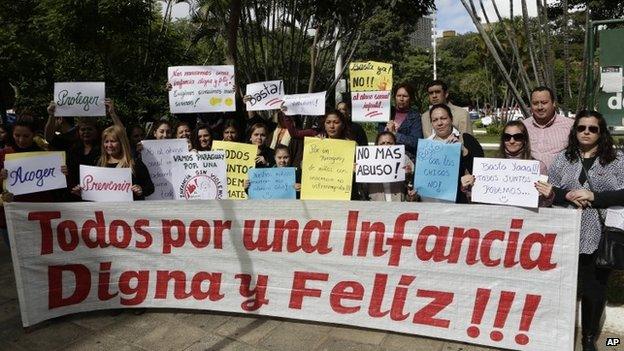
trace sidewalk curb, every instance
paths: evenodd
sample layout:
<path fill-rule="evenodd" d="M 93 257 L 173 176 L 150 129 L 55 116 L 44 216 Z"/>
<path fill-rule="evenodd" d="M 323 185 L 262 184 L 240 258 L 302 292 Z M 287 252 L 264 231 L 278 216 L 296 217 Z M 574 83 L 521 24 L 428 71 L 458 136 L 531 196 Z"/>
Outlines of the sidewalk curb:
<path fill-rule="evenodd" d="M 611 306 L 607 305 L 604 312 L 603 319 L 602 330 L 605 330 L 622 335 L 624 335 L 624 306 Z M 580 301 L 577 301 L 576 325 L 579 329 L 581 326 L 581 310 Z"/>

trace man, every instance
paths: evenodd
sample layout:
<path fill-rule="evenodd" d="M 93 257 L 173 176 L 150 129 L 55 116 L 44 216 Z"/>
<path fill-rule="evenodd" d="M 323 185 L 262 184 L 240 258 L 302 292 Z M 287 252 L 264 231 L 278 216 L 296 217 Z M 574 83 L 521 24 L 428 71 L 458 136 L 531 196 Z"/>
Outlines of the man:
<path fill-rule="evenodd" d="M 532 157 L 545 163 L 548 170 L 556 155 L 567 147 L 568 143 L 568 137 L 574 121 L 561 115 L 556 114 L 555 96 L 553 92 L 550 88 L 543 86 L 535 87 L 531 92 L 531 109 L 532 117 L 522 121 L 527 129 L 529 135 Z"/>
<path fill-rule="evenodd" d="M 446 83 L 440 80 L 434 80 L 427 85 L 427 92 L 430 105 L 445 104 L 450 108 L 453 116 L 453 126 L 458 129 L 461 134 L 465 133 L 472 134 L 472 125 L 467 111 L 460 107 L 454 105 L 448 101 L 449 92 L 448 91 L 448 87 Z M 433 130 L 428 110 L 422 114 L 422 125 L 424 137 L 427 138 L 431 135 Z"/>

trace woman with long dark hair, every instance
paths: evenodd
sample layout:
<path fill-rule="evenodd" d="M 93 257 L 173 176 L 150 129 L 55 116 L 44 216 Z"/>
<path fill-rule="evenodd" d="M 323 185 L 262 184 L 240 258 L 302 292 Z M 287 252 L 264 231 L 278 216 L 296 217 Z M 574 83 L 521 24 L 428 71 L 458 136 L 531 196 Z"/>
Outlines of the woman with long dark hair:
<path fill-rule="evenodd" d="M 196 128 L 193 132 L 191 140 L 193 149 L 197 151 L 210 151 L 212 144 L 212 131 L 208 124 L 198 124 Z"/>

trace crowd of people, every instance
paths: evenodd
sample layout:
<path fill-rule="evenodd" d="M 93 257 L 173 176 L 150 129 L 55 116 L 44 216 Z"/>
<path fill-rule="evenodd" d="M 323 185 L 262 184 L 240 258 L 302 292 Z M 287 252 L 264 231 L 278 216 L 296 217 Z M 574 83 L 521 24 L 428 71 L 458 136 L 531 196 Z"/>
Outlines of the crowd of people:
<path fill-rule="evenodd" d="M 113 124 L 102 130 L 93 118 L 58 118 L 54 116 L 55 106 L 52 102 L 48 108 L 49 115 L 42 134 L 35 117 L 21 115 L 12 126 L 0 125 L 0 158 L 1 178 L 7 178 L 4 162 L 6 154 L 47 150 L 66 151 L 67 165 L 63 170 L 67 177 L 68 189 L 13 196 L 5 190 L 2 195 L 2 202 L 18 201 L 35 202 L 80 201 L 79 165 L 126 168 L 132 169 L 132 190 L 135 200 L 142 200 L 154 191 L 154 185 L 141 158 L 141 140 L 180 138 L 188 140 L 189 150 L 210 151 L 213 140 L 240 142 L 257 145 L 256 167 L 301 167 L 303 152 L 303 138 L 308 136 L 333 139 L 354 140 L 359 145 L 369 145 L 366 134 L 360 125 L 351 121 L 348 102 L 341 102 L 323 116 L 309 129 L 298 128 L 295 119 L 277 110 L 270 119 L 249 111 L 246 121 L 227 117 L 204 123 L 185 120 L 176 121 L 160 120 L 153 123 L 146 133 L 140 125 L 125 125 L 117 115 L 113 101 L 106 99 L 106 112 Z M 539 161 L 541 172 L 549 178 L 534 184 L 540 195 L 540 206 L 562 206 L 582 209 L 579 273 L 581 278 L 583 350 L 595 350 L 595 341 L 606 299 L 606 287 L 610 271 L 596 267 L 594 260 L 601 233 L 600 210 L 615 205 L 624 205 L 624 154 L 616 149 L 604 118 L 597 111 L 580 111 L 574 119 L 557 114 L 555 97 L 551 89 L 538 86 L 531 91 L 531 118 L 506 123 L 501 135 L 498 157 Z M 470 203 L 470 191 L 475 181 L 472 170 L 474 157 L 485 157 L 479 141 L 472 135 L 472 126 L 467 111 L 450 103 L 448 86 L 443 81 L 436 80 L 427 85 L 430 108 L 421 115 L 414 107 L 415 91 L 407 84 L 399 84 L 394 91 L 394 103 L 390 121 L 379 124 L 375 145 L 404 145 L 406 152 L 406 172 L 412 173 L 419 140 L 425 138 L 442 142 L 461 144 L 456 203 Z M 381 184 L 355 184 L 355 177 L 350 199 L 370 201 L 430 201 L 417 195 L 412 182 L 413 176 L 407 175 L 406 181 Z M 4 211 L 0 211 L 0 230 L 8 246 L 8 240 Z M 295 187 L 300 190 L 301 175 L 298 171 Z"/>

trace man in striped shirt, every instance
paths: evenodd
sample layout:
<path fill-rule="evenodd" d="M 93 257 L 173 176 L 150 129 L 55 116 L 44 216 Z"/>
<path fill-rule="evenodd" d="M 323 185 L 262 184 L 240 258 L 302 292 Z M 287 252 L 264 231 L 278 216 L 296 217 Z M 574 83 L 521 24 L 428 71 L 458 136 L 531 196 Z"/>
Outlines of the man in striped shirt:
<path fill-rule="evenodd" d="M 574 121 L 562 115 L 556 114 L 556 110 L 555 97 L 553 92 L 550 88 L 543 86 L 535 87 L 531 92 L 531 107 L 532 117 L 522 121 L 527 129 L 529 135 L 532 157 L 543 162 L 549 168 L 557 154 L 568 146 L 568 137 Z"/>

